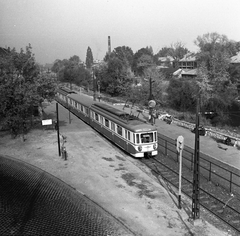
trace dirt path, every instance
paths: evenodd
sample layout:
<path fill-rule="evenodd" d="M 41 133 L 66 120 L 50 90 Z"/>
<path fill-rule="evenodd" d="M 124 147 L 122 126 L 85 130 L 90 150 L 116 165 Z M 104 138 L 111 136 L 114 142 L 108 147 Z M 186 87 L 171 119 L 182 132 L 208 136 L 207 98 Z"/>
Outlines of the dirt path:
<path fill-rule="evenodd" d="M 48 172 L 61 179 L 73 187 L 78 191 L 85 194 L 91 199 L 96 202 L 134 231 L 136 235 L 149 236 L 153 236 L 164 235 L 168 236 L 197 235 L 201 236 L 208 235 L 231 235 L 224 231 L 216 228 L 203 219 L 197 226 L 189 222 L 189 213 L 183 209 L 179 210 L 176 205 L 177 199 L 170 193 L 153 177 L 148 169 L 132 158 L 123 154 L 90 128 L 73 116 L 71 116 L 71 124 L 68 124 L 68 113 L 60 106 L 61 133 L 67 136 L 67 142 L 68 160 L 65 161 L 58 156 L 57 141 L 56 130 L 50 130 L 36 129 L 27 134 L 27 139 L 24 143 L 21 138 L 13 139 L 8 135 L 0 133 L 0 154 L 5 154 L 20 159 L 36 166 Z M 45 110 L 50 116 L 54 116 L 55 105 L 54 104 Z"/>

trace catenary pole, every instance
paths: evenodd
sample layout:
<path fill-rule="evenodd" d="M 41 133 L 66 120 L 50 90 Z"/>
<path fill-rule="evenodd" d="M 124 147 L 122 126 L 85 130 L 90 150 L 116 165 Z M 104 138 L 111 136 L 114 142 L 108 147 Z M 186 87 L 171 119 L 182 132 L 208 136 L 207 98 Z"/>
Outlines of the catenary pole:
<path fill-rule="evenodd" d="M 58 107 L 58 103 L 56 103 L 56 109 L 57 123 L 57 134 L 58 144 L 58 148 L 59 156 L 61 156 L 60 141 L 59 126 L 59 116 Z"/>
<path fill-rule="evenodd" d="M 199 219 L 200 217 L 200 210 L 199 193 L 199 189 L 200 185 L 199 181 L 200 177 L 199 158 L 199 109 L 200 111 L 199 104 L 199 98 L 197 98 L 196 118 L 195 139 L 195 143 L 194 158 L 194 162 L 193 181 L 193 185 L 192 204 L 192 216 L 193 220 Z"/>

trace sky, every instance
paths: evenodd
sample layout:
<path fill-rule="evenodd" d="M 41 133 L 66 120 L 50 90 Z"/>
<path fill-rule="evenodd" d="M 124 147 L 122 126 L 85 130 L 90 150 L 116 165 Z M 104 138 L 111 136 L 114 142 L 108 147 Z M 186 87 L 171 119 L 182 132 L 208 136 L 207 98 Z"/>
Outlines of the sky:
<path fill-rule="evenodd" d="M 111 36 L 111 49 L 121 46 L 128 46 L 135 52 L 144 47 L 151 46 L 155 55 L 162 47 L 168 47 L 176 42 L 180 42 L 191 51 L 196 52 L 198 49 L 194 42 L 198 36 L 208 33 L 215 32 L 226 35 L 230 39 L 236 41 L 240 41 L 240 31 L 239 27 L 240 17 L 240 0 L 0 0 L 0 47 L 7 48 L 11 48 L 15 47 L 17 51 L 24 48 L 30 43 L 37 62 L 43 64 L 48 63 L 52 63 L 57 59 L 68 59 L 74 55 L 79 56 L 82 61 L 86 60 L 87 47 L 91 47 L 94 59 L 102 60 L 106 54 L 108 47 L 108 36 Z"/>

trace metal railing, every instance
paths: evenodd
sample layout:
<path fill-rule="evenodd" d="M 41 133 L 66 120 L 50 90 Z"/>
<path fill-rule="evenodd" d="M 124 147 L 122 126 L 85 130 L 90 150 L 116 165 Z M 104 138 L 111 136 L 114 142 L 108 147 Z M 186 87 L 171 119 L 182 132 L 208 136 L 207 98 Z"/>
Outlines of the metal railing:
<path fill-rule="evenodd" d="M 237 169 L 222 162 L 215 158 L 200 152 L 200 172 L 201 176 L 215 184 L 222 187 L 231 193 L 236 193 L 234 194 L 240 195 L 240 170 Z M 168 137 L 158 133 L 158 147 L 159 151 L 166 156 L 168 156 L 177 162 L 178 162 L 178 157 L 176 149 L 176 141 Z M 182 164 L 189 169 L 193 171 L 194 155 L 194 150 L 191 148 L 185 145 L 182 155 Z"/>

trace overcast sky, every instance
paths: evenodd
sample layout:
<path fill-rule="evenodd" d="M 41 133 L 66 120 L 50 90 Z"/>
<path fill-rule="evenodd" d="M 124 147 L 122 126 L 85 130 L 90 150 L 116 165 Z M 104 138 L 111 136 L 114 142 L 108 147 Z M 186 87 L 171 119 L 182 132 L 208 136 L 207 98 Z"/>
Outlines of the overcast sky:
<path fill-rule="evenodd" d="M 31 43 L 37 62 L 44 64 L 53 62 L 57 59 L 68 59 L 74 55 L 78 55 L 82 61 L 85 61 L 88 45 L 92 50 L 94 59 L 103 59 L 108 49 L 108 36 L 111 36 L 111 45 L 112 49 L 119 46 L 128 46 L 135 52 L 143 47 L 152 46 L 154 53 L 157 53 L 163 46 L 169 46 L 173 43 L 180 41 L 191 51 L 198 51 L 193 41 L 199 36 L 209 32 L 216 32 L 220 34 L 225 34 L 228 38 L 236 41 L 240 41 L 240 30 L 239 26 L 240 18 L 240 0 L 0 0 L 0 47 L 15 47 L 18 51 Z"/>

